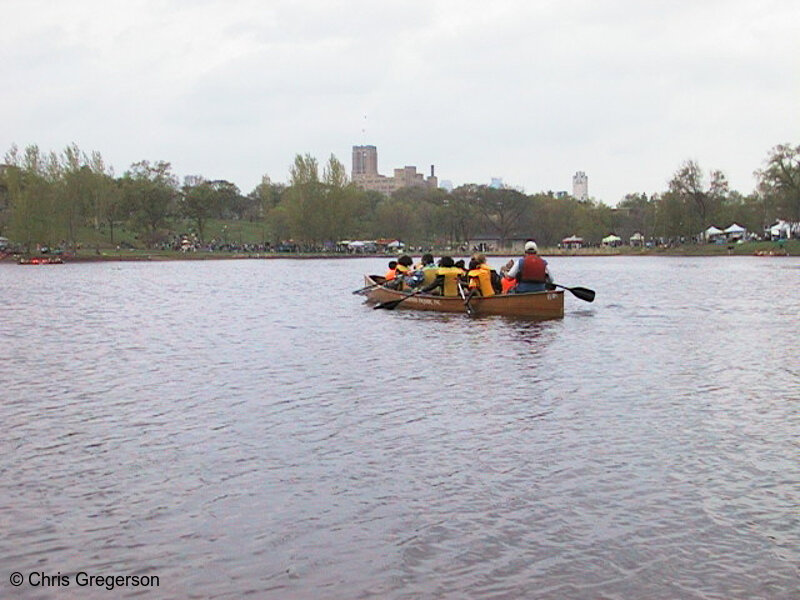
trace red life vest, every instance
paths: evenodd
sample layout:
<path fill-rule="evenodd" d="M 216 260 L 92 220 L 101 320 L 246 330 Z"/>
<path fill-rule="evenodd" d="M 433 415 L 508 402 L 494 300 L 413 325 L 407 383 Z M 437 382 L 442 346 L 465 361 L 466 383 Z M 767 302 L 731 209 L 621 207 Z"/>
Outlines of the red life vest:
<path fill-rule="evenodd" d="M 539 283 L 546 283 L 546 269 L 547 263 L 542 258 L 535 254 L 527 254 L 522 260 L 522 264 L 518 274 L 518 279 L 520 282 Z"/>

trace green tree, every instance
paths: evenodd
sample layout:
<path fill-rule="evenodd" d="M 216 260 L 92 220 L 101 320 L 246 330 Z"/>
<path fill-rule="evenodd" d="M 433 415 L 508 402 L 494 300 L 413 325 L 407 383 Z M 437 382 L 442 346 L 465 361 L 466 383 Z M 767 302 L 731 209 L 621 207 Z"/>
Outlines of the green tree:
<path fill-rule="evenodd" d="M 551 193 L 541 193 L 530 196 L 531 206 L 531 222 L 527 233 L 543 246 L 555 246 L 565 237 L 577 233 L 577 201 L 571 197 L 556 197 Z"/>
<path fill-rule="evenodd" d="M 329 187 L 342 189 L 348 185 L 348 179 L 345 167 L 332 153 L 323 171 L 323 182 Z"/>
<path fill-rule="evenodd" d="M 36 245 L 40 244 L 53 247 L 63 235 L 59 211 L 59 165 L 57 157 L 52 153 L 44 155 L 36 145 L 29 145 L 21 155 L 15 145 L 6 155 L 5 182 L 10 210 L 8 226 L 10 236 L 29 251 Z"/>
<path fill-rule="evenodd" d="M 75 144 L 70 144 L 62 153 L 58 171 L 59 212 L 66 229 L 66 239 L 74 249 L 77 243 L 77 229 L 83 222 L 84 216 L 89 210 L 91 202 L 93 175 L 88 165 L 88 160 Z"/>
<path fill-rule="evenodd" d="M 264 175 L 261 181 L 248 195 L 250 211 L 247 217 L 252 221 L 261 221 L 263 225 L 263 233 L 262 237 L 265 242 L 270 239 L 280 240 L 279 229 L 278 223 L 272 219 L 278 216 L 272 211 L 279 205 L 285 186 L 281 184 L 273 184 L 268 176 Z"/>
<path fill-rule="evenodd" d="M 363 206 L 363 194 L 348 182 L 344 166 L 332 155 L 324 168 L 322 181 L 319 175 L 319 166 L 316 159 L 307 154 L 303 156 L 298 154 L 290 171 L 290 183 L 284 194 L 281 202 L 280 211 L 274 211 L 270 214 L 274 220 L 283 220 L 295 240 L 317 247 L 329 242 L 335 242 L 352 232 L 356 227 L 359 212 Z"/>
<path fill-rule="evenodd" d="M 471 185 L 463 185 L 455 189 L 443 199 L 442 222 L 442 234 L 451 245 L 459 245 L 467 241 L 475 235 L 479 226 L 479 217 L 475 200 L 477 193 L 477 186 Z"/>
<path fill-rule="evenodd" d="M 416 238 L 419 227 L 418 216 L 413 203 L 406 199 L 390 198 L 386 197 L 378 206 L 376 210 L 374 235 L 378 238 L 396 238 L 402 240 L 410 240 Z"/>
<path fill-rule="evenodd" d="M 242 219 L 246 213 L 247 204 L 238 186 L 226 180 L 216 180 L 207 182 L 213 192 L 214 201 L 213 203 L 216 209 L 216 216 L 221 219 Z"/>
<path fill-rule="evenodd" d="M 775 146 L 771 150 L 766 162 L 765 168 L 756 172 L 759 182 L 759 190 L 765 201 L 765 213 L 769 222 L 779 217 L 788 220 L 800 221 L 800 145 L 794 146 L 788 143 Z"/>
<path fill-rule="evenodd" d="M 748 231 L 755 232 L 762 230 L 764 225 L 763 203 L 756 193 L 745 196 L 736 191 L 730 192 L 722 209 L 720 223 L 727 225 L 734 223 L 734 222 L 746 228 Z"/>
<path fill-rule="evenodd" d="M 697 234 L 709 226 L 716 217 L 719 209 L 724 202 L 729 191 L 728 183 L 723 173 L 717 170 L 711 171 L 710 178 L 710 183 L 706 188 L 702 170 L 696 161 L 690 160 L 685 162 L 675 174 L 669 183 L 669 191 L 683 202 L 687 209 L 686 221 L 690 224 L 691 230 L 682 233 L 689 236 Z"/>
<path fill-rule="evenodd" d="M 376 215 L 377 207 L 385 200 L 385 196 L 381 193 L 373 190 L 362 190 L 355 188 L 354 193 L 358 194 L 360 207 L 355 216 L 353 226 L 353 237 L 370 238 L 380 237 L 376 233 Z"/>
<path fill-rule="evenodd" d="M 447 239 L 446 206 L 448 198 L 445 191 L 423 185 L 413 185 L 398 189 L 392 194 L 389 204 L 399 211 L 399 207 L 411 213 L 409 222 L 413 222 L 413 230 L 402 235 L 398 233 L 389 233 L 387 237 L 398 237 L 402 239 L 419 243 L 430 243 L 438 238 Z"/>
<path fill-rule="evenodd" d="M 303 156 L 296 154 L 293 165 L 290 168 L 290 181 L 289 185 L 292 187 L 298 187 L 304 185 L 309 185 L 319 183 L 320 179 L 319 174 L 319 166 L 317 160 L 309 154 Z"/>
<path fill-rule="evenodd" d="M 13 166 L 5 168 L 5 184 L 7 189 L 10 211 L 8 222 L 8 232 L 10 238 L 24 246 L 26 251 L 30 252 L 37 244 L 52 246 L 57 237 L 55 223 L 51 212 L 53 190 L 52 186 L 39 174 Z"/>
<path fill-rule="evenodd" d="M 589 243 L 599 244 L 603 237 L 611 233 L 615 233 L 613 224 L 614 222 L 614 214 L 612 209 L 603 203 L 592 200 L 584 200 L 582 201 L 577 201 L 577 212 L 576 216 L 577 230 L 583 238 Z"/>
<path fill-rule="evenodd" d="M 623 238 L 623 240 L 627 240 L 637 231 L 646 237 L 655 237 L 656 202 L 654 198 L 650 198 L 644 193 L 630 193 L 625 196 L 617 206 L 612 223 L 612 230 Z"/>
<path fill-rule="evenodd" d="M 217 197 L 213 188 L 209 182 L 201 181 L 200 183 L 190 186 L 184 186 L 182 195 L 179 203 L 181 215 L 191 220 L 196 227 L 198 236 L 201 241 L 205 240 L 205 226 L 208 220 L 214 216 L 218 209 L 216 205 L 217 201 Z"/>
<path fill-rule="evenodd" d="M 356 186 L 349 182 L 344 165 L 332 154 L 326 165 L 323 173 L 322 208 L 328 215 L 328 229 L 325 238 L 333 242 L 337 242 L 347 237 L 352 237 L 359 229 L 359 217 L 366 209 L 366 200 L 363 193 Z"/>
<path fill-rule="evenodd" d="M 174 211 L 178 195 L 178 181 L 171 171 L 171 164 L 162 160 L 153 164 L 145 160 L 133 164 L 130 170 L 125 173 L 122 184 L 124 197 L 129 213 L 144 236 L 146 244 L 150 247 L 159 239 L 159 229 L 167 226 L 170 218 Z"/>
<path fill-rule="evenodd" d="M 258 208 L 258 215 L 262 217 L 275 207 L 280 203 L 282 193 L 285 189 L 285 186 L 281 184 L 273 184 L 269 176 L 264 175 L 261 181 L 248 195 Z"/>
<path fill-rule="evenodd" d="M 324 239 L 325 221 L 327 217 L 322 210 L 320 199 L 322 192 L 322 185 L 319 178 L 318 164 L 316 159 L 307 154 L 303 156 L 297 154 L 290 170 L 290 183 L 282 200 L 283 211 L 285 215 L 289 230 L 294 239 L 309 244 L 318 244 Z"/>
<path fill-rule="evenodd" d="M 486 186 L 478 186 L 475 197 L 477 210 L 482 219 L 482 223 L 500 238 L 501 247 L 505 247 L 507 242 L 513 235 L 528 229 L 529 215 L 531 208 L 531 203 L 526 195 L 516 190 L 507 188 L 496 189 Z"/>

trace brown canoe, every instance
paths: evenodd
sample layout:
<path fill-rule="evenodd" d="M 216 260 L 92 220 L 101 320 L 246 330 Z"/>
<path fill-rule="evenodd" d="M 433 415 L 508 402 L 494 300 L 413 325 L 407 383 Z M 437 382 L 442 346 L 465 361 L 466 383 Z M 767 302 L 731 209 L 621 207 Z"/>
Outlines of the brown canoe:
<path fill-rule="evenodd" d="M 502 295 L 483 298 L 476 295 L 470 301 L 470 307 L 474 315 L 499 315 L 537 319 L 555 319 L 564 317 L 564 292 L 560 290 L 551 291 Z M 460 297 L 445 297 L 428 294 L 417 294 L 398 304 L 397 308 L 439 312 L 466 313 L 465 301 Z M 409 294 L 379 286 L 371 289 L 367 294 L 367 302 L 373 304 L 400 300 Z M 365 275 L 365 286 L 377 284 L 380 278 Z"/>

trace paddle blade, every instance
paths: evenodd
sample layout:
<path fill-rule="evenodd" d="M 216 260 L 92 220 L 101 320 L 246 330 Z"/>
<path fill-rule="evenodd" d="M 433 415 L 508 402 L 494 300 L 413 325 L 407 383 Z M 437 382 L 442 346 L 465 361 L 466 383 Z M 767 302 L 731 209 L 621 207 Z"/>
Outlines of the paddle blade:
<path fill-rule="evenodd" d="M 378 304 L 372 308 L 375 310 L 380 309 L 385 309 L 390 310 L 394 309 L 397 305 L 405 299 L 404 297 L 403 299 L 385 302 Z"/>
<path fill-rule="evenodd" d="M 595 291 L 587 288 L 581 287 L 574 287 L 570 288 L 567 288 L 572 294 L 581 299 L 587 302 L 593 302 L 595 298 Z"/>
<path fill-rule="evenodd" d="M 470 303 L 472 299 L 475 294 L 475 290 L 471 290 L 464 300 L 464 303 L 467 315 L 472 316 L 475 314 L 475 309 Z"/>

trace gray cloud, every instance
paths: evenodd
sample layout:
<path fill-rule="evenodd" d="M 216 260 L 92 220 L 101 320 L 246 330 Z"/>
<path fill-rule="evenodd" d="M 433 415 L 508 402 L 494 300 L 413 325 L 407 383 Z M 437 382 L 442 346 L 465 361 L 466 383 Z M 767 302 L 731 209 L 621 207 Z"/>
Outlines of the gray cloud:
<path fill-rule="evenodd" d="M 486 182 L 494 175 L 530 191 L 570 189 L 571 175 L 579 169 L 589 173 L 591 195 L 613 205 L 627 192 L 659 192 L 683 159 L 696 158 L 705 169 L 722 168 L 736 188 L 747 194 L 754 186 L 752 174 L 774 144 L 798 140 L 798 62 L 794 28 L 800 20 L 800 8 L 790 0 L 717 2 L 551 1 L 348 3 L 274 1 L 137 1 L 124 3 L 81 1 L 65 4 L 8 0 L 2 4 L 9 34 L 0 41 L 0 75 L 10 84 L 0 98 L 0 111 L 13 117 L 0 132 L 0 146 L 35 144 L 57 151 L 73 141 L 86 150 L 97 149 L 120 172 L 139 159 L 170 159 L 178 173 L 229 178 L 248 192 L 265 172 L 277 181 L 285 178 L 295 153 L 311 153 L 323 162 L 332 152 L 348 165 L 351 144 L 377 144 L 381 171 L 412 163 L 424 170 L 436 163 L 439 176 L 459 183 Z"/>

